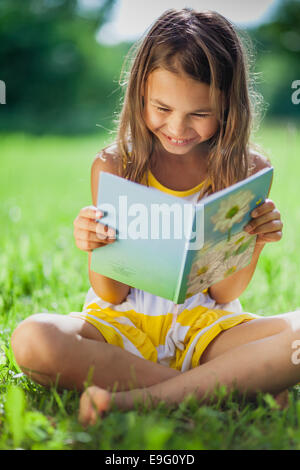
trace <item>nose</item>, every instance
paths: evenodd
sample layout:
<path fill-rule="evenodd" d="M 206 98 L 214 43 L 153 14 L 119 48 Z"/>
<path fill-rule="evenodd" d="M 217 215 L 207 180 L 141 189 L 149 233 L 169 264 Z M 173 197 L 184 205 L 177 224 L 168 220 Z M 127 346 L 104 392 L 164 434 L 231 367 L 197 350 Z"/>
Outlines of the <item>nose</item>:
<path fill-rule="evenodd" d="M 185 118 L 181 116 L 177 115 L 173 114 L 175 115 L 170 116 L 168 123 L 168 130 L 170 134 L 170 137 L 177 138 L 184 137 L 185 135 L 186 130 L 187 126 Z"/>

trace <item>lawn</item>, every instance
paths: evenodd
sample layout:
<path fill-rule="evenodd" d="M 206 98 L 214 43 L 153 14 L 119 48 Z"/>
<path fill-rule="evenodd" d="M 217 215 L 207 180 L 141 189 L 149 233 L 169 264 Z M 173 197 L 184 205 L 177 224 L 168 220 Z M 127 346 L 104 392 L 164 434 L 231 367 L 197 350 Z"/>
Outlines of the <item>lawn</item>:
<path fill-rule="evenodd" d="M 107 142 L 101 134 L 87 137 L 70 138 L 45 136 L 1 135 L 0 214 L 1 231 L 0 276 L 0 449 L 128 449 L 300 449 L 300 405 L 298 388 L 294 387 L 289 393 L 290 405 L 286 410 L 280 411 L 270 395 L 259 395 L 256 402 L 240 401 L 234 394 L 227 400 L 223 399 L 222 389 L 218 392 L 219 400 L 210 406 L 203 406 L 191 397 L 178 406 L 138 407 L 130 412 L 121 412 L 116 409 L 90 429 L 83 429 L 77 420 L 79 394 L 75 391 L 46 390 L 27 379 L 16 366 L 10 346 L 10 336 L 17 324 L 29 315 L 39 312 L 56 312 L 67 315 L 70 311 L 80 311 L 89 286 L 86 254 L 77 249 L 73 240 L 73 221 L 81 207 L 91 204 L 90 191 L 90 167 L 95 155 Z M 264 249 L 254 276 L 249 286 L 240 298 L 244 311 L 265 315 L 272 315 L 300 308 L 300 291 L 297 287 L 299 258 L 297 249 L 300 244 L 300 212 L 298 204 L 300 164 L 298 153 L 300 146 L 300 124 L 284 123 L 265 123 L 254 139 L 268 152 L 275 171 L 271 196 L 280 212 L 284 224 L 283 237 L 279 243 L 268 244 Z"/>

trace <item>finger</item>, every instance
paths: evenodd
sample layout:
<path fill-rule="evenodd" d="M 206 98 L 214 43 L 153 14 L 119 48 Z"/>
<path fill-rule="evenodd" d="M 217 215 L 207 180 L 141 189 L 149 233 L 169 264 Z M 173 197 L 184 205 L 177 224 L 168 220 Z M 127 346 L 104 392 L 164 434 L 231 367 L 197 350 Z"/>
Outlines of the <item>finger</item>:
<path fill-rule="evenodd" d="M 247 232 L 252 235 L 254 234 L 267 233 L 275 232 L 280 231 L 282 230 L 283 226 L 282 222 L 279 220 L 273 220 L 273 221 L 263 224 L 251 229 L 251 230 Z"/>
<path fill-rule="evenodd" d="M 111 236 L 113 235 L 108 235 L 108 232 L 105 232 L 104 227 L 105 226 L 101 226 L 103 227 L 101 232 L 97 233 L 85 230 L 77 229 L 74 232 L 74 236 L 76 240 L 76 241 L 80 241 L 86 243 L 84 244 L 92 243 L 97 244 L 101 244 L 105 243 L 106 244 L 115 241 L 116 237 Z"/>
<path fill-rule="evenodd" d="M 106 239 L 113 240 L 116 238 L 116 234 L 115 230 L 111 228 L 106 225 L 99 223 L 97 223 L 96 232 L 96 236 L 101 240 Z"/>
<path fill-rule="evenodd" d="M 99 223 L 92 219 L 80 216 L 79 216 L 74 220 L 74 224 L 75 230 L 78 229 L 84 230 L 96 233 Z"/>
<path fill-rule="evenodd" d="M 74 222 L 74 233 L 75 239 L 78 235 L 81 238 L 85 239 L 85 235 L 88 239 L 96 241 L 98 239 L 102 240 L 107 238 L 110 239 L 116 239 L 116 232 L 111 228 L 99 222 L 96 222 L 86 218 L 78 217 Z M 92 236 L 95 234 L 96 238 Z M 86 232 L 86 235 L 84 233 L 82 232 Z"/>
<path fill-rule="evenodd" d="M 280 215 L 279 211 L 275 209 L 275 210 L 272 211 L 265 214 L 266 215 L 261 215 L 256 218 L 251 219 L 251 220 L 244 228 L 244 230 L 249 231 L 254 229 L 265 223 L 275 220 L 277 220 L 281 222 Z"/>
<path fill-rule="evenodd" d="M 88 206 L 83 208 L 82 208 L 79 213 L 79 216 L 86 218 L 95 219 L 101 218 L 104 215 L 102 211 L 100 210 L 95 206 Z"/>
<path fill-rule="evenodd" d="M 77 228 L 74 232 L 74 236 L 76 240 L 81 240 L 86 242 L 90 242 L 99 243 L 99 239 L 100 240 L 95 232 L 88 231 L 83 229 L 79 229 Z"/>
<path fill-rule="evenodd" d="M 90 252 L 97 248 L 98 248 L 105 245 L 104 243 L 100 243 L 99 240 L 97 243 L 93 242 L 89 242 L 84 240 L 76 240 L 76 245 L 80 250 Z"/>
<path fill-rule="evenodd" d="M 106 225 L 86 217 L 79 216 L 75 219 L 74 224 L 75 229 L 74 232 L 74 236 L 76 231 L 79 229 L 94 233 L 96 233 L 100 239 L 110 238 L 114 239 L 116 235 L 115 231 L 111 228 L 110 228 Z M 103 212 L 102 215 L 103 217 Z"/>
<path fill-rule="evenodd" d="M 281 240 L 282 236 L 282 231 L 278 231 L 276 232 L 267 233 L 259 234 L 257 237 L 257 242 L 275 242 Z"/>
<path fill-rule="evenodd" d="M 276 207 L 273 201 L 269 199 L 266 199 L 263 204 L 262 204 L 256 208 L 251 212 L 251 217 L 255 218 L 260 216 L 268 212 L 272 211 L 277 208 Z"/>

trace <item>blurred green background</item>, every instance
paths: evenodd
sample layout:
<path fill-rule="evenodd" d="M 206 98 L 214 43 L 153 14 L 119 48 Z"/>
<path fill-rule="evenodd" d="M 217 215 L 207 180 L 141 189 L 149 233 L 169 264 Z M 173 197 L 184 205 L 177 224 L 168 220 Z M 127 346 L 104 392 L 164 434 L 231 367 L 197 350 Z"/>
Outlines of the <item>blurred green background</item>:
<path fill-rule="evenodd" d="M 73 134 L 91 133 L 103 130 L 111 130 L 120 105 L 121 91 L 118 83 L 122 63 L 131 43 L 124 42 L 111 46 L 97 42 L 96 35 L 104 24 L 111 19 L 116 0 L 95 0 L 91 3 L 94 7 L 84 8 L 84 2 L 76 0 L 0 0 L 0 79 L 6 83 L 6 105 L 0 105 L 0 131 L 21 131 L 36 134 Z M 293 103 L 291 97 L 293 92 L 292 83 L 300 77 L 300 0 L 280 0 L 267 23 L 246 30 L 253 40 L 255 56 L 251 57 L 256 84 L 256 90 L 263 95 L 265 102 L 265 119 L 298 119 L 300 106 Z M 247 9 L 246 1 L 240 8 Z"/>

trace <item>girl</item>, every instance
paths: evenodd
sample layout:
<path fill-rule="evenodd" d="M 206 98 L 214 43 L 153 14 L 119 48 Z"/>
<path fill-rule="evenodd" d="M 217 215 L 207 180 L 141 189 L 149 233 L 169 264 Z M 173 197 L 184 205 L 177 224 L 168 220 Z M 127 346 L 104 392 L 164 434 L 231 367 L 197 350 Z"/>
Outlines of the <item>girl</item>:
<path fill-rule="evenodd" d="M 132 407 L 136 398 L 160 400 L 178 404 L 187 394 L 196 393 L 201 400 L 219 384 L 224 384 L 229 390 L 234 386 L 251 396 L 260 390 L 277 396 L 300 380 L 300 368 L 291 360 L 294 340 L 300 338 L 300 315 L 296 312 L 269 317 L 262 317 L 242 311 L 238 298 L 251 281 L 261 252 L 266 243 L 278 241 L 282 238 L 282 224 L 279 212 L 270 198 L 252 213 L 252 221 L 244 230 L 257 236 L 252 260 L 248 266 L 208 289 L 187 299 L 177 311 L 173 303 L 103 276 L 89 269 L 90 287 L 82 312 L 72 312 L 69 316 L 54 314 L 36 314 L 23 321 L 12 334 L 12 347 L 18 364 L 33 380 L 45 385 L 56 383 L 63 387 L 84 389 L 88 376 L 93 385 L 81 397 L 80 418 L 83 423 L 93 423 L 98 411 L 110 409 L 112 387 L 117 405 L 126 409 Z M 270 165 L 267 159 L 255 152 L 249 141 L 255 113 L 254 101 L 250 100 L 249 66 L 243 45 L 231 23 L 221 15 L 212 11 L 198 12 L 186 9 L 166 11 L 154 24 L 139 46 L 132 63 L 115 145 L 105 149 L 97 155 L 92 165 L 91 182 L 93 205 L 82 209 L 74 222 L 74 234 L 77 247 L 88 252 L 90 266 L 92 249 L 117 242 L 113 230 L 96 221 L 101 215 L 96 207 L 99 172 L 106 171 L 192 201 L 224 188 Z"/>

